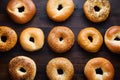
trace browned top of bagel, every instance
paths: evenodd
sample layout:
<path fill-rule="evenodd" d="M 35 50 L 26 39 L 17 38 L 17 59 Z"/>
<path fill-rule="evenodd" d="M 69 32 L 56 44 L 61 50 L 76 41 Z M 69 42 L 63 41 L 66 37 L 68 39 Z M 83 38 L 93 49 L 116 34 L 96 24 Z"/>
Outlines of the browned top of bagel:
<path fill-rule="evenodd" d="M 7 7 L 7 11 L 10 16 L 14 22 L 21 24 L 24 24 L 31 20 L 34 15 L 36 12 L 36 7 L 32 0 L 10 0 L 8 3 Z"/>

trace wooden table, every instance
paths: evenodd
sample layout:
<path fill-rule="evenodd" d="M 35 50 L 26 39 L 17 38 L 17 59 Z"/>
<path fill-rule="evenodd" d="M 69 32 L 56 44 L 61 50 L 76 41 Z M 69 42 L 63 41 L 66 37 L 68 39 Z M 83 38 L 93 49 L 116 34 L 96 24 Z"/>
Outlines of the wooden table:
<path fill-rule="evenodd" d="M 10 60 L 16 56 L 22 55 L 27 56 L 33 59 L 36 63 L 37 67 L 37 71 L 36 75 L 35 80 L 48 80 L 46 73 L 46 66 L 49 60 L 56 57 L 65 57 L 69 59 L 73 64 L 74 65 L 75 73 L 73 79 L 74 80 L 86 80 L 84 73 L 84 67 L 87 61 L 92 58 L 99 57 L 103 57 L 111 61 L 115 69 L 115 73 L 114 80 L 119 80 L 120 76 L 120 55 L 111 53 L 107 48 L 104 42 L 99 52 L 93 54 L 85 51 L 80 47 L 79 46 L 77 42 L 77 38 L 78 32 L 82 29 L 86 27 L 93 27 L 97 28 L 102 34 L 104 38 L 105 31 L 111 26 L 116 25 L 120 25 L 120 7 L 119 0 L 110 0 L 111 6 L 111 10 L 109 18 L 105 21 L 101 23 L 93 23 L 88 20 L 85 16 L 83 12 L 83 5 L 85 1 L 86 0 L 74 0 L 75 6 L 74 12 L 70 18 L 67 21 L 60 23 L 55 22 L 49 19 L 46 13 L 46 6 L 47 0 L 34 0 L 35 3 L 37 8 L 37 12 L 33 19 L 28 23 L 23 25 L 20 25 L 15 23 L 11 20 L 6 12 L 6 6 L 9 0 L 0 0 L 0 25 L 3 25 L 11 27 L 17 32 L 18 37 L 18 39 L 22 30 L 28 27 L 38 27 L 42 29 L 43 29 L 45 36 L 45 42 L 44 47 L 40 50 L 39 51 L 30 53 L 23 50 L 20 45 L 19 38 L 15 47 L 10 51 L 4 53 L 0 53 L 0 80 L 10 80 L 10 76 L 8 72 L 8 65 Z M 71 50 L 63 54 L 59 54 L 52 52 L 47 43 L 47 37 L 49 33 L 49 32 L 54 26 L 58 26 L 59 25 L 66 26 L 70 28 L 71 28 L 75 35 L 75 41 L 74 45 L 71 49 Z"/>

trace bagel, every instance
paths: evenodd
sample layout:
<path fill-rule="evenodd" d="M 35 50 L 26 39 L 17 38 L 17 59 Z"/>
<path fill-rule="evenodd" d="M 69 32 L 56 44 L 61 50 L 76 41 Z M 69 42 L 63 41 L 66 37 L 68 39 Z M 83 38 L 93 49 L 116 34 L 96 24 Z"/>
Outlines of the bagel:
<path fill-rule="evenodd" d="M 19 24 L 24 24 L 28 22 L 32 19 L 36 12 L 36 7 L 33 1 L 31 0 L 9 0 L 8 4 L 7 5 L 7 11 L 9 15 L 13 21 Z"/>
<path fill-rule="evenodd" d="M 113 80 L 114 76 L 114 68 L 112 64 L 109 60 L 106 59 L 101 57 L 97 57 L 97 58 L 90 59 L 86 64 L 84 69 L 84 73 L 88 80 Z"/>
<path fill-rule="evenodd" d="M 68 19 L 72 14 L 74 10 L 74 5 L 73 0 L 48 0 L 46 10 L 48 17 L 52 20 L 56 22 L 62 22 Z"/>
<path fill-rule="evenodd" d="M 47 65 L 46 70 L 47 76 L 48 76 L 50 80 L 72 80 L 72 78 L 74 74 L 74 68 L 72 64 L 67 58 L 59 57 L 57 58 L 53 58 L 52 61 L 51 59 Z"/>
<path fill-rule="evenodd" d="M 111 52 L 115 53 L 120 54 L 120 26 L 111 26 L 110 29 L 109 27 L 105 33 L 104 40 L 107 47 Z"/>
<path fill-rule="evenodd" d="M 80 31 L 78 35 L 78 39 L 77 40 L 80 47 L 81 47 L 88 52 L 90 52 L 94 53 L 98 52 L 101 47 L 103 43 L 103 39 L 102 35 L 96 28 L 92 27 L 87 27 L 89 28 L 85 28 Z"/>
<path fill-rule="evenodd" d="M 31 52 L 36 51 L 42 48 L 44 44 L 44 31 L 43 33 L 42 29 L 33 27 L 30 27 L 25 29 L 21 32 L 20 37 L 20 43 L 22 47 L 25 51 L 30 51 Z"/>
<path fill-rule="evenodd" d="M 0 52 L 5 52 L 10 50 L 16 45 L 17 41 L 17 35 L 15 31 L 16 30 L 14 30 L 11 28 L 7 26 L 0 26 Z"/>
<path fill-rule="evenodd" d="M 71 49 L 71 48 L 73 45 L 75 40 L 74 39 L 74 34 L 68 27 L 62 26 L 55 26 L 50 32 L 48 36 L 48 43 L 50 47 L 54 52 L 59 53 L 64 53 Z"/>
<path fill-rule="evenodd" d="M 25 56 L 16 56 L 18 57 L 14 57 L 11 61 L 10 59 L 9 66 L 9 72 L 11 76 L 12 79 L 15 80 L 34 80 L 36 73 L 36 65 L 34 61 L 30 58 Z"/>
<path fill-rule="evenodd" d="M 109 0 L 86 0 L 84 4 L 84 12 L 87 18 L 91 21 L 97 23 L 97 22 L 101 22 L 105 21 L 108 17 L 110 12 L 110 4 Z"/>

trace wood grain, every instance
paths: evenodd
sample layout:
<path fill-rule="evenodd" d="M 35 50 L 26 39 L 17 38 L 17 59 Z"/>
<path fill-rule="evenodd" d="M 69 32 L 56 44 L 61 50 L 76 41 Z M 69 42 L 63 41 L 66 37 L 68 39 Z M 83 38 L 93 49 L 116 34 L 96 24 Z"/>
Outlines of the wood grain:
<path fill-rule="evenodd" d="M 80 47 L 79 46 L 77 42 L 77 35 L 79 31 L 83 28 L 88 27 L 93 27 L 97 28 L 102 34 L 104 38 L 105 31 L 111 26 L 114 25 L 120 25 L 120 12 L 119 7 L 120 9 L 119 0 L 110 0 L 111 6 L 111 10 L 109 18 L 105 21 L 101 23 L 93 23 L 91 22 L 87 19 L 86 18 L 83 12 L 83 5 L 85 1 L 86 0 L 74 0 L 75 6 L 74 12 L 70 18 L 67 21 L 60 23 L 53 22 L 53 21 L 49 19 L 46 13 L 46 6 L 47 0 L 33 0 L 35 3 L 37 8 L 37 12 L 33 19 L 28 23 L 23 25 L 20 25 L 15 23 L 11 20 L 6 12 L 6 6 L 9 0 L 0 0 L 0 25 L 3 25 L 11 27 L 17 32 L 18 37 L 18 39 L 22 30 L 28 27 L 32 27 L 30 26 L 37 27 L 43 29 L 43 30 L 45 34 L 45 42 L 44 47 L 40 50 L 36 52 L 32 52 L 32 53 L 24 51 L 21 47 L 19 42 L 19 38 L 18 40 L 17 44 L 11 51 L 3 53 L 0 53 L 0 80 L 10 80 L 10 76 L 8 72 L 8 66 L 9 62 L 13 57 L 21 55 L 27 56 L 31 58 L 36 62 L 37 68 L 37 73 L 35 79 L 36 80 L 48 80 L 48 78 L 46 74 L 46 66 L 49 60 L 56 57 L 60 57 L 60 56 L 68 58 L 73 64 L 75 69 L 75 73 L 73 79 L 74 80 L 86 80 L 86 78 L 83 72 L 84 72 L 84 67 L 87 61 L 92 58 L 97 57 L 103 57 L 111 61 L 115 69 L 115 73 L 114 80 L 119 80 L 120 76 L 119 77 L 120 71 L 120 55 L 111 53 L 107 48 L 104 42 L 99 52 L 93 54 L 85 51 Z M 47 37 L 49 33 L 49 32 L 54 26 L 58 26 L 57 25 L 67 26 L 67 27 L 71 28 L 75 35 L 75 41 L 74 45 L 71 50 L 63 54 L 59 54 L 52 52 L 47 43 Z"/>

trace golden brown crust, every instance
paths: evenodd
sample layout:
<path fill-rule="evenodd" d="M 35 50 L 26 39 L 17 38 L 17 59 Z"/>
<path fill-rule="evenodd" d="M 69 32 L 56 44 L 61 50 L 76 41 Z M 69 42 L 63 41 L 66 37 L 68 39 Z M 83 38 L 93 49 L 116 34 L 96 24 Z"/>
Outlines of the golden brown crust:
<path fill-rule="evenodd" d="M 103 39 L 102 35 L 97 29 L 92 27 L 87 27 L 89 28 L 85 28 L 80 31 L 78 35 L 78 40 L 77 40 L 79 45 L 85 50 L 89 52 L 93 52 L 93 53 L 98 51 L 102 45 L 103 41 Z M 90 36 L 91 39 L 89 39 Z"/>
<path fill-rule="evenodd" d="M 74 68 L 72 64 L 67 58 L 59 57 L 60 58 L 55 58 L 49 61 L 49 62 L 46 67 L 46 72 L 50 80 L 72 80 L 72 78 L 74 74 Z M 57 70 L 58 69 L 62 69 L 63 70 L 63 74 L 59 74 Z"/>
<path fill-rule="evenodd" d="M 84 12 L 86 16 L 90 21 L 95 22 L 100 22 L 104 21 L 108 18 L 110 11 L 110 5 L 109 0 L 87 0 L 84 4 Z M 96 5 L 97 9 L 97 10 L 94 8 Z"/>
<path fill-rule="evenodd" d="M 69 18 L 72 14 L 74 10 L 74 5 L 73 0 L 48 0 L 46 10 L 49 17 L 51 19 L 54 21 L 58 22 L 62 22 Z M 62 5 L 62 9 L 58 10 L 59 5 Z M 66 14 L 67 14 L 67 15 L 66 16 Z"/>
<path fill-rule="evenodd" d="M 5 52 L 10 50 L 16 45 L 17 41 L 17 35 L 15 31 L 11 28 L 6 26 L 0 26 L 0 52 Z M 6 38 L 5 40 L 4 42 L 4 38 Z M 4 37 L 3 39 L 1 38 Z"/>
<path fill-rule="evenodd" d="M 63 53 L 69 50 L 70 50 L 74 43 L 74 34 L 68 27 L 62 26 L 57 26 L 53 28 L 50 32 L 48 36 L 48 43 L 51 49 L 55 52 L 59 53 Z"/>
<path fill-rule="evenodd" d="M 101 57 L 97 57 L 97 58 L 90 59 L 85 66 L 84 70 L 84 74 L 85 74 L 88 80 L 113 80 L 114 74 L 114 68 L 111 62 L 106 59 Z M 99 69 L 97 68 L 101 68 L 101 69 L 103 73 L 101 74 L 96 73 L 96 69 Z"/>
<path fill-rule="evenodd" d="M 14 58 L 9 62 L 9 72 L 13 80 L 34 80 L 34 78 L 36 74 L 36 65 L 34 61 L 28 57 L 24 56 L 18 56 Z M 20 70 L 22 67 L 25 71 Z"/>
<path fill-rule="evenodd" d="M 28 22 L 32 19 L 36 12 L 36 7 L 32 0 L 10 0 L 8 3 L 7 7 L 7 11 L 10 16 L 14 22 L 21 24 L 24 24 Z M 20 12 L 18 8 L 21 8 L 24 7 L 24 11 L 22 12 Z"/>
<path fill-rule="evenodd" d="M 36 51 L 42 48 L 44 44 L 44 31 L 43 33 L 42 29 L 33 27 L 30 27 L 25 29 L 21 32 L 20 37 L 20 43 L 24 50 L 29 51 Z M 34 40 L 29 40 L 32 38 Z"/>
<path fill-rule="evenodd" d="M 105 39 L 104 38 L 105 42 L 105 43 L 109 50 L 113 52 L 113 53 L 117 53 L 120 54 L 120 44 L 119 46 L 120 42 L 119 39 L 120 41 L 120 26 L 112 26 L 108 29 L 107 30 L 104 37 Z M 117 38 L 118 38 L 118 40 L 114 40 Z"/>

